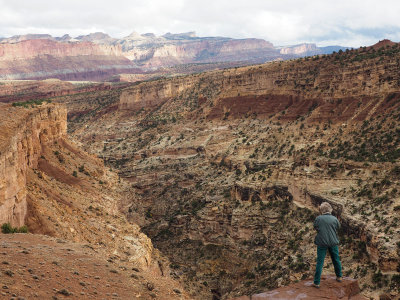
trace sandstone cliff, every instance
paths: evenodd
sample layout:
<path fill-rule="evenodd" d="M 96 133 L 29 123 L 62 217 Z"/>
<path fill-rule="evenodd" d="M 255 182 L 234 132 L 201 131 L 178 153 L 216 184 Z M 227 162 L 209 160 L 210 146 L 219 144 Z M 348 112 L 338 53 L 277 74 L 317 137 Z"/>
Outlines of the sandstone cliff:
<path fill-rule="evenodd" d="M 2 123 L 1 138 L 0 179 L 1 177 L 0 194 L 0 224 L 9 222 L 15 226 L 20 226 L 24 225 L 27 212 L 27 204 L 26 200 L 27 192 L 27 173 L 29 168 L 37 168 L 38 160 L 42 152 L 44 146 L 66 136 L 66 116 L 67 112 L 65 107 L 50 105 L 36 109 L 32 111 L 26 110 L 20 113 L 20 109 L 2 105 L 1 114 Z"/>

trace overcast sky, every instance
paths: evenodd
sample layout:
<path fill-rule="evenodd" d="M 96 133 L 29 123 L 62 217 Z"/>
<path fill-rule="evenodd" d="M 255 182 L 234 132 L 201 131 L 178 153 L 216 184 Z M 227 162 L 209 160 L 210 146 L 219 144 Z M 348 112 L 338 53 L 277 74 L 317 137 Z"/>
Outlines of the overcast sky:
<path fill-rule="evenodd" d="M 0 37 L 32 33 L 48 33 L 54 36 L 60 36 L 67 33 L 74 37 L 80 35 L 100 31 L 118 38 L 129 35 L 133 30 L 142 33 L 152 32 L 159 35 L 169 32 L 179 32 L 196 31 L 198 36 L 225 36 L 237 38 L 253 37 L 266 39 L 276 45 L 291 45 L 303 42 L 314 42 L 321 46 L 338 45 L 355 47 L 373 44 L 385 37 L 400 42 L 400 0 L 328 0 L 182 0 L 115 0 L 111 1 L 101 0 L 0 0 Z"/>

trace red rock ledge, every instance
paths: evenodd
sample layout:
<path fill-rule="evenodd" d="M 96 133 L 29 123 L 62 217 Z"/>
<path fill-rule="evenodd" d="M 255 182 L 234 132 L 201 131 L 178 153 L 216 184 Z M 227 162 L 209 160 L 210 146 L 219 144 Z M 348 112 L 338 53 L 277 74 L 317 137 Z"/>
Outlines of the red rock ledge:
<path fill-rule="evenodd" d="M 281 287 L 277 289 L 259 294 L 248 296 L 243 296 L 231 299 L 232 300 L 292 300 L 296 299 L 301 300 L 306 299 L 304 300 L 339 299 L 364 300 L 368 299 L 361 295 L 359 286 L 357 280 L 351 278 L 345 277 L 341 283 L 337 282 L 335 276 L 328 276 L 330 275 L 322 277 L 320 288 L 318 289 L 312 286 L 312 279 L 302 281 L 285 287 Z"/>

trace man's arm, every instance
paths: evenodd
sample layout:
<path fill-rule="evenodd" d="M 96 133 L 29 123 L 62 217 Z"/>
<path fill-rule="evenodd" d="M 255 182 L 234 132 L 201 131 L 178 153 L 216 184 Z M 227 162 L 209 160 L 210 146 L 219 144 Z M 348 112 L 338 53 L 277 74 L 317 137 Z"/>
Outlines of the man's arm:
<path fill-rule="evenodd" d="M 341 226 L 341 225 L 338 219 L 336 217 L 336 224 L 337 230 L 339 230 Z"/>
<path fill-rule="evenodd" d="M 318 233 L 319 227 L 319 218 L 317 217 L 314 222 L 314 228 Z"/>

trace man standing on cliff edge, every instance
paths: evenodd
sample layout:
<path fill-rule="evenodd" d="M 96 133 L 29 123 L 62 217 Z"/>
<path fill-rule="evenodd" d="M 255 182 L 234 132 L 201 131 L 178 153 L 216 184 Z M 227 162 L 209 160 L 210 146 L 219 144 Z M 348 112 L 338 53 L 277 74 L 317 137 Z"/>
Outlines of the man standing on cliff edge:
<path fill-rule="evenodd" d="M 321 215 L 317 217 L 314 223 L 314 227 L 317 232 L 314 243 L 317 245 L 317 261 L 315 274 L 313 286 L 319 289 L 320 283 L 322 270 L 327 250 L 331 257 L 335 272 L 337 281 L 340 282 L 342 281 L 342 270 L 338 247 L 339 241 L 337 234 L 338 229 L 340 228 L 340 224 L 337 218 L 331 214 L 333 209 L 329 203 L 323 202 L 320 206 Z"/>

